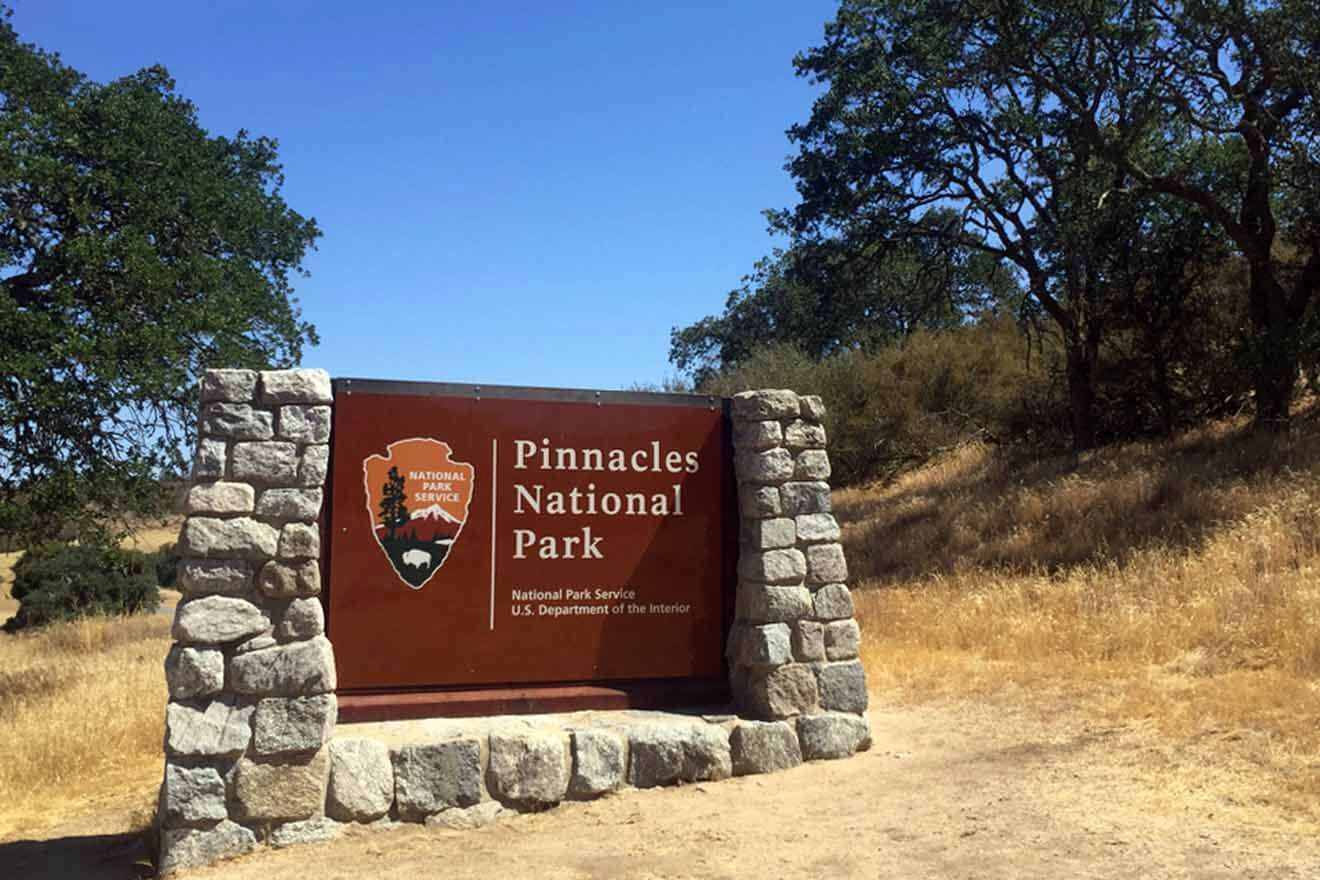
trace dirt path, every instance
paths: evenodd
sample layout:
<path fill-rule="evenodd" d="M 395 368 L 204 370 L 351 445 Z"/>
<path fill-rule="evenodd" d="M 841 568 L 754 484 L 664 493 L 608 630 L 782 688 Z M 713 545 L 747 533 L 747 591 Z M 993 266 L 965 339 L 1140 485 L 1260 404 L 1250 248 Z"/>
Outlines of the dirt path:
<path fill-rule="evenodd" d="M 1141 731 L 1088 727 L 1084 722 L 1042 721 L 976 704 L 874 711 L 875 747 L 852 761 L 813 764 L 779 775 L 624 794 L 593 803 L 567 805 L 540 815 L 512 816 L 480 831 L 454 832 L 413 827 L 385 832 L 356 832 L 334 843 L 263 852 L 185 876 L 229 880 L 273 880 L 277 878 L 443 877 L 448 878 L 535 877 L 539 880 L 594 878 L 781 877 L 1028 878 L 1310 878 L 1320 875 L 1320 840 L 1312 823 L 1291 817 L 1270 803 L 1252 803 L 1245 771 L 1165 743 Z M 141 877 L 123 838 L 79 836 L 60 841 L 0 844 L 0 876 Z"/>

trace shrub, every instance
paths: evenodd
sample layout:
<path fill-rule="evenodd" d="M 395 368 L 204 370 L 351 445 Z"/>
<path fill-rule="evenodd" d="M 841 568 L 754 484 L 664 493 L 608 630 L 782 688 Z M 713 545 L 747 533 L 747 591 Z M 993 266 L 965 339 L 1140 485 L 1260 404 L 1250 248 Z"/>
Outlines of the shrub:
<path fill-rule="evenodd" d="M 165 588 L 174 588 L 177 581 L 177 571 L 180 560 L 175 543 L 167 543 L 162 546 L 150 556 L 154 569 L 157 586 Z"/>
<path fill-rule="evenodd" d="M 853 350 L 814 360 L 791 346 L 764 347 L 737 367 L 719 372 L 702 383 L 701 392 L 728 395 L 748 389 L 780 387 L 820 395 L 827 406 L 826 422 L 834 484 L 843 485 L 889 477 L 974 437 L 990 441 L 1057 445 L 1067 433 L 1067 405 L 1043 354 L 1029 350 L 1027 341 L 1013 318 L 987 316 L 976 322 L 945 332 L 918 331 L 899 344 L 871 351 Z"/>
<path fill-rule="evenodd" d="M 102 544 L 77 544 L 47 543 L 27 550 L 15 565 L 11 595 L 19 601 L 18 612 L 3 625 L 7 632 L 90 615 L 109 615 L 154 612 L 160 603 L 156 569 L 152 555 Z"/>

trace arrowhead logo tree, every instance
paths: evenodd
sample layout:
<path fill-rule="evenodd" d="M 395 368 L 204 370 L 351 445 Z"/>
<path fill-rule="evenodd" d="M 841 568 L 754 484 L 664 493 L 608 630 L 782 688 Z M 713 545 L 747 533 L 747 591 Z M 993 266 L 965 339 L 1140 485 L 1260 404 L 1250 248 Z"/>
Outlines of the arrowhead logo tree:
<path fill-rule="evenodd" d="M 454 460 L 449 444 L 432 438 L 410 438 L 389 444 L 385 455 L 374 454 L 364 459 L 363 468 L 367 507 L 371 516 L 374 536 L 396 574 L 412 589 L 419 589 L 427 583 L 448 557 L 467 520 L 474 485 L 475 469 L 471 464 Z"/>

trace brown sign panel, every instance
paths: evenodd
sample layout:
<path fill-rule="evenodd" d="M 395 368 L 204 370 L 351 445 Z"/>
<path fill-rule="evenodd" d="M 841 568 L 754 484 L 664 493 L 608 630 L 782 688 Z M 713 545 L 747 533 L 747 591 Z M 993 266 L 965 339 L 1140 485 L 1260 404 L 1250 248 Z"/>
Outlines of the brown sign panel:
<path fill-rule="evenodd" d="M 339 380 L 336 393 L 329 514 L 328 627 L 335 649 L 341 692 L 719 678 L 733 580 L 736 517 L 723 401 L 690 396 L 557 392 Z"/>

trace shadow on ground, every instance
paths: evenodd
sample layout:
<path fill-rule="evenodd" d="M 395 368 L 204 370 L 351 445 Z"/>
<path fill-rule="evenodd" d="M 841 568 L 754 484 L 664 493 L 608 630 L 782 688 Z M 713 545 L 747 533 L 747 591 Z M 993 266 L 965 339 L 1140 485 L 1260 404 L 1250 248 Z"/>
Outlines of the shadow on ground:
<path fill-rule="evenodd" d="M 31 880 L 64 880 L 68 878 L 94 878 L 98 880 L 143 880 L 154 876 L 143 835 L 140 831 L 131 833 L 63 837 L 46 840 L 24 840 L 0 843 L 0 878 Z"/>

